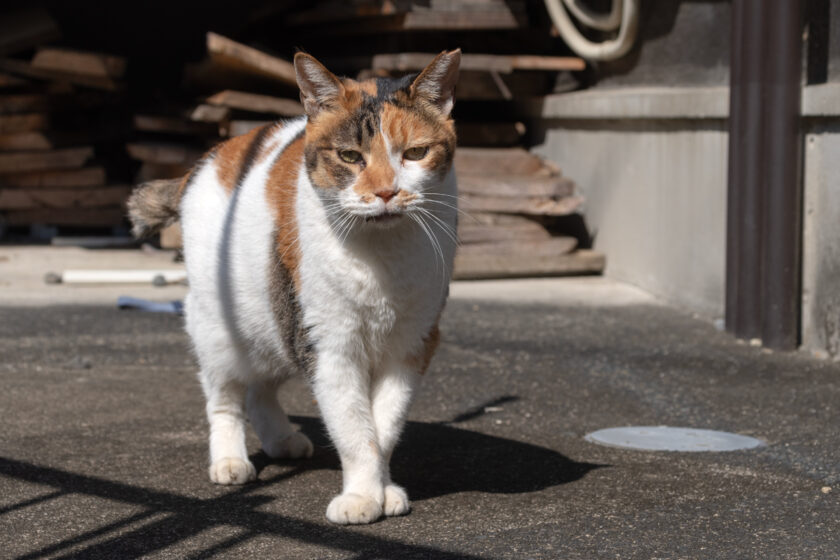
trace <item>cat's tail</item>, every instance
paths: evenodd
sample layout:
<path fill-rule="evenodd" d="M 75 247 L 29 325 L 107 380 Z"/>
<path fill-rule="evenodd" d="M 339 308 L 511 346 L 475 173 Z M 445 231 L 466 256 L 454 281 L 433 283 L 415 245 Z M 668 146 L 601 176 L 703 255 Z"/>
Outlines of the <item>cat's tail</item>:
<path fill-rule="evenodd" d="M 182 194 L 182 179 L 168 179 L 164 180 L 156 180 L 144 183 L 135 188 L 128 201 L 127 206 L 134 236 L 138 238 L 148 237 L 158 232 L 163 228 L 177 222 L 179 218 L 179 206 Z"/>

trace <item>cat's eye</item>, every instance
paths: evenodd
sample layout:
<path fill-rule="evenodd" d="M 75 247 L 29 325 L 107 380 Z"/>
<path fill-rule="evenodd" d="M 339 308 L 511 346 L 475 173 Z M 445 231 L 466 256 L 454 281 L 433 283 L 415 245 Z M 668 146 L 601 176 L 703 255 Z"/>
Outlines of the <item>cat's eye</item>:
<path fill-rule="evenodd" d="M 353 150 L 339 150 L 338 153 L 339 157 L 345 162 L 350 163 L 357 163 L 362 160 L 362 156 L 360 152 Z"/>
<path fill-rule="evenodd" d="M 427 155 L 428 151 L 428 147 L 426 145 L 421 147 L 412 147 L 405 151 L 403 155 L 404 159 L 414 161 L 421 160 Z"/>

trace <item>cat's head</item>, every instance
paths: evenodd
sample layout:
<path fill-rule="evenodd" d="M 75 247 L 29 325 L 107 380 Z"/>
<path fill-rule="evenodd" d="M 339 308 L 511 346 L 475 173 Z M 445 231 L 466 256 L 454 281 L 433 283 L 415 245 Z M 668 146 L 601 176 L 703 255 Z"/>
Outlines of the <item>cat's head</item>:
<path fill-rule="evenodd" d="M 302 101 L 309 119 L 306 130 L 305 149 L 305 164 L 310 181 L 326 202 L 331 214 L 351 215 L 367 223 L 380 225 L 398 223 L 404 215 L 421 208 L 424 200 L 434 196 L 432 192 L 445 178 L 451 168 L 456 142 L 454 124 L 450 115 L 454 102 L 454 91 L 460 63 L 460 49 L 441 53 L 419 74 L 396 79 L 380 78 L 362 81 L 336 77 L 312 56 L 302 53 L 295 55 L 294 63 Z"/>

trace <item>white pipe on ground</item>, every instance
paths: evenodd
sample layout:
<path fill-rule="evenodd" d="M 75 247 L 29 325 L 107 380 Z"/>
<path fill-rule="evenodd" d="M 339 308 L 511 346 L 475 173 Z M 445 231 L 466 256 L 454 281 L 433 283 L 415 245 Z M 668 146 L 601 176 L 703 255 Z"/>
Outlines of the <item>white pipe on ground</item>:
<path fill-rule="evenodd" d="M 186 271 L 182 269 L 160 269 L 156 270 L 65 270 L 59 278 L 62 284 L 150 284 L 160 277 L 167 283 L 181 282 L 186 280 Z"/>

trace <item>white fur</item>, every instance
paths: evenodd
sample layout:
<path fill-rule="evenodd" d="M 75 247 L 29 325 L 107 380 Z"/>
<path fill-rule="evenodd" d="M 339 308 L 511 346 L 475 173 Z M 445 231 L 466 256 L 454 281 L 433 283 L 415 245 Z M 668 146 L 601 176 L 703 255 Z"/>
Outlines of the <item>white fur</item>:
<path fill-rule="evenodd" d="M 425 336 L 434 328 L 445 300 L 455 248 L 455 177 L 452 169 L 442 184 L 430 179 L 420 164 L 394 158 L 395 187 L 419 194 L 416 204 L 435 214 L 433 219 L 415 209 L 415 220 L 405 215 L 385 225 L 365 222 L 363 216 L 381 213 L 386 205 L 380 198 L 365 206 L 349 187 L 332 198 L 311 184 L 302 164 L 295 203 L 301 252 L 299 303 L 317 357 L 312 374 L 312 387 L 330 435 L 340 455 L 343 471 L 343 491 L 328 505 L 327 518 L 336 523 L 368 523 L 383 515 L 406 514 L 410 506 L 405 491 L 391 482 L 388 463 L 400 433 L 418 377 L 417 356 L 423 356 Z M 309 456 L 313 450 L 306 437 L 293 431 L 276 398 L 278 384 L 295 370 L 284 350 L 269 298 L 269 278 L 275 226 L 265 194 L 265 183 L 273 156 L 256 163 L 233 197 L 219 184 L 215 164 L 206 164 L 188 188 L 181 209 L 186 264 L 191 287 L 186 304 L 187 328 L 198 354 L 210 428 L 210 478 L 220 484 L 242 483 L 255 477 L 244 443 L 246 409 L 267 453 L 274 456 Z M 264 142 L 278 154 L 305 125 L 305 118 L 289 123 Z M 333 204 L 341 204 L 342 212 L 337 214 Z"/>

